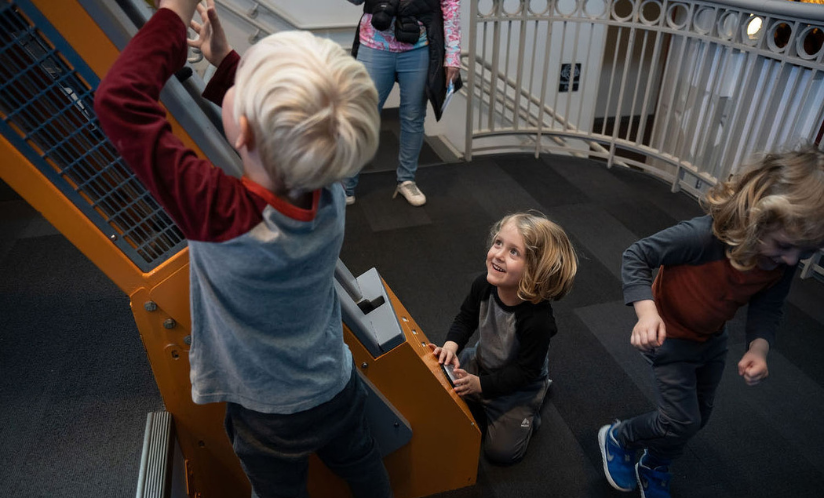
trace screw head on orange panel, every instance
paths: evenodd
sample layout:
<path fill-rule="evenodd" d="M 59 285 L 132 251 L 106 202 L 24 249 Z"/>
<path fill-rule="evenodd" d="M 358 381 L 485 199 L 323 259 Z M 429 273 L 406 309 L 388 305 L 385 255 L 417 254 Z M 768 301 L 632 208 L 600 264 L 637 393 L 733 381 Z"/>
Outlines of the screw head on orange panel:
<path fill-rule="evenodd" d="M 157 304 L 152 301 L 148 301 L 144 303 L 144 309 L 149 312 L 152 312 L 157 310 Z"/>
<path fill-rule="evenodd" d="M 176 322 L 174 319 L 168 318 L 170 319 L 166 319 L 163 323 L 164 328 L 168 329 L 172 329 L 176 326 Z"/>

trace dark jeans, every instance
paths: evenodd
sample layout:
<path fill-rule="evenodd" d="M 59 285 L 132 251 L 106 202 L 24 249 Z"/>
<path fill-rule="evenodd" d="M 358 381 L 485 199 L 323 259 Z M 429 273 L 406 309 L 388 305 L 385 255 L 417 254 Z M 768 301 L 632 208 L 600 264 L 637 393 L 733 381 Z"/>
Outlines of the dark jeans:
<path fill-rule="evenodd" d="M 484 429 L 484 453 L 488 460 L 494 463 L 507 465 L 519 462 L 525 455 L 531 438 L 541 423 L 540 411 L 549 385 L 549 378 L 543 377 L 518 390 L 493 398 L 487 398 L 477 394 L 468 395 L 464 398 L 477 421 Z M 476 348 L 470 346 L 461 352 L 460 359 L 462 368 L 471 374 L 478 375 L 480 367 L 476 358 Z"/>
<path fill-rule="evenodd" d="M 657 410 L 622 422 L 616 429 L 614 435 L 622 446 L 632 449 L 648 449 L 651 457 L 663 463 L 673 460 L 681 455 L 687 443 L 707 422 L 712 412 L 715 394 L 725 366 L 728 336 L 725 330 L 704 342 L 667 338 L 662 346 L 644 355 L 651 365 L 657 388 Z"/>
<path fill-rule="evenodd" d="M 308 457 L 314 452 L 334 472 L 347 481 L 355 497 L 384 498 L 392 496 L 388 475 L 372 438 L 365 415 L 366 390 L 356 371 L 352 370 L 350 382 L 331 400 L 309 410 L 289 415 L 258 413 L 232 403 L 227 404 L 225 423 L 226 431 L 245 472 L 252 485 L 253 495 L 261 498 L 280 497 L 307 497 Z"/>

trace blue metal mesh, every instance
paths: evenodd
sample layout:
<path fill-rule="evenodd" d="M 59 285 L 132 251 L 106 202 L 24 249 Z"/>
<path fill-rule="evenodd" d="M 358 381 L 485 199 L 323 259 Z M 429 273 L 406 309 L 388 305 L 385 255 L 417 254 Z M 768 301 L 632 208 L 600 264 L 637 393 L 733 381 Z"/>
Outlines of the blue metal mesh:
<path fill-rule="evenodd" d="M 129 169 L 100 129 L 93 108 L 93 89 L 98 84 L 97 78 L 73 52 L 69 58 L 67 53 L 71 48 L 31 6 L 21 11 L 22 2 L 0 5 L 0 131 L 143 271 L 151 270 L 186 246 L 186 241 L 178 228 Z"/>

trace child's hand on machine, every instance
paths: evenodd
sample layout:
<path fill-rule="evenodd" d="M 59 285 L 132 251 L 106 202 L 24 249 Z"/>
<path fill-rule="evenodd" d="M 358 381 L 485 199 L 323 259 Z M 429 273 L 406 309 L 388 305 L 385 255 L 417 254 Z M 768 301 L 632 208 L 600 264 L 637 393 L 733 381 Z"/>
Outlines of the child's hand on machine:
<path fill-rule="evenodd" d="M 202 24 L 192 20 L 189 25 L 198 35 L 197 39 L 187 41 L 189 46 L 200 50 L 208 62 L 217 67 L 232 50 L 221 24 L 214 6 L 214 0 L 207 0 L 207 4 L 205 7 L 199 3 L 197 9 L 201 19 Z"/>
<path fill-rule="evenodd" d="M 458 377 L 454 382 L 454 389 L 457 394 L 461 396 L 465 396 L 471 394 L 480 394 L 482 390 L 479 377 L 469 373 L 462 369 L 456 368 L 453 373 Z"/>
<path fill-rule="evenodd" d="M 456 354 L 457 346 L 454 342 L 447 341 L 442 348 L 434 344 L 430 343 L 428 345 L 433 354 L 438 358 L 438 362 L 443 365 L 451 364 L 456 368 L 460 367 L 460 363 Z"/>

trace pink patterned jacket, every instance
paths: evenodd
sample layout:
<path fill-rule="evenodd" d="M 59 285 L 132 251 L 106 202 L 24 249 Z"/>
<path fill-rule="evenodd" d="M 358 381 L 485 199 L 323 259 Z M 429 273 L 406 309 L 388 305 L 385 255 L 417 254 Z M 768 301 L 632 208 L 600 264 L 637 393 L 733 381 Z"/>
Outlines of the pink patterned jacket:
<path fill-rule="evenodd" d="M 404 43 L 396 40 L 393 28 L 383 31 L 377 31 L 371 24 L 372 14 L 364 14 L 360 22 L 359 33 L 360 43 L 369 48 L 394 52 L 402 52 L 428 45 L 425 29 L 421 26 L 421 36 L 416 44 Z M 452 67 L 460 67 L 460 44 L 461 38 L 460 15 L 460 0 L 440 0 L 444 21 L 445 60 L 443 66 Z M 349 0 L 355 4 L 361 4 L 364 0 Z"/>

